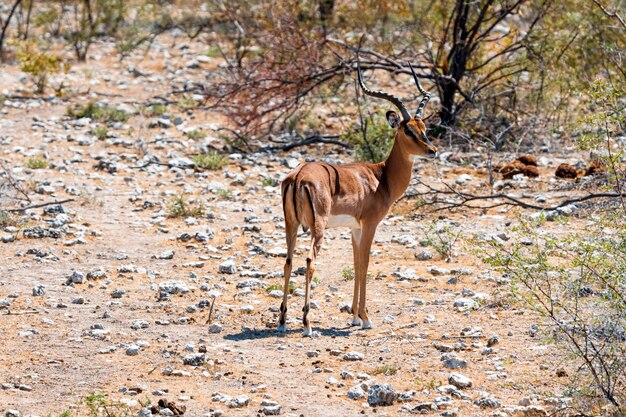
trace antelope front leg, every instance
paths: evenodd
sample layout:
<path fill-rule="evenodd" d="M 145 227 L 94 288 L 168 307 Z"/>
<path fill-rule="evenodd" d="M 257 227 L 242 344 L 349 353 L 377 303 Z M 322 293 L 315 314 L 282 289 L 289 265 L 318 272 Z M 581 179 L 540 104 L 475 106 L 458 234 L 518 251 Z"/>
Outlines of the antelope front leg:
<path fill-rule="evenodd" d="M 354 274 L 354 287 L 352 307 L 351 311 L 353 316 L 351 324 L 353 326 L 360 326 L 362 322 L 358 315 L 358 305 L 360 285 L 360 262 L 359 247 L 361 239 L 361 229 L 352 229 L 352 239 Z"/>
<path fill-rule="evenodd" d="M 355 276 L 355 279 L 359 279 L 359 303 L 358 316 L 362 321 L 362 329 L 370 329 L 372 326 L 367 313 L 366 304 L 366 284 L 371 245 L 373 240 L 376 228 L 364 228 L 362 232 L 360 245 L 359 246 L 359 262 L 360 266 L 359 271 L 359 277 Z"/>

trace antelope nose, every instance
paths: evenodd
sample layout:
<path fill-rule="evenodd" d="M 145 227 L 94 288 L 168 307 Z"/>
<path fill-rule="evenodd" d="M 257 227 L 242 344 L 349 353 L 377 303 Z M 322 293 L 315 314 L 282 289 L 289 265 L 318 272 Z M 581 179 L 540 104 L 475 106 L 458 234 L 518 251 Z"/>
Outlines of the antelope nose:
<path fill-rule="evenodd" d="M 437 149 L 434 147 L 430 147 L 428 153 L 429 151 L 429 156 L 432 156 L 430 157 L 435 158 L 437 155 Z"/>

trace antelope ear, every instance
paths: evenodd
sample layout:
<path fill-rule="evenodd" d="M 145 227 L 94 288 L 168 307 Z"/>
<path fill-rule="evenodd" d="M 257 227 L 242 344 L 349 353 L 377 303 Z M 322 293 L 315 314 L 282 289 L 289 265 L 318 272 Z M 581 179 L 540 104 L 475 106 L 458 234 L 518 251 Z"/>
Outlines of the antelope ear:
<path fill-rule="evenodd" d="M 392 111 L 387 111 L 386 116 L 387 120 L 390 126 L 395 129 L 399 128 L 401 123 L 401 119 L 399 115 L 396 112 Z"/>

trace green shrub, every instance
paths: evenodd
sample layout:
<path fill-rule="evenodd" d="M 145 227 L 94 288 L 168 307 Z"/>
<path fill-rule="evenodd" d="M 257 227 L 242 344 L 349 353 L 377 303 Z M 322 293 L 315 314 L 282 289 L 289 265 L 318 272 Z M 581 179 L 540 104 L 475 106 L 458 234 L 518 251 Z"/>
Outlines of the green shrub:
<path fill-rule="evenodd" d="M 360 123 L 354 125 L 345 133 L 341 135 L 341 140 L 352 145 L 356 153 L 357 160 L 362 161 L 367 161 L 376 163 L 385 160 L 393 146 L 394 138 L 393 132 L 388 125 L 384 115 L 379 114 L 379 112 L 364 115 L 362 126 Z"/>
<path fill-rule="evenodd" d="M 20 42 L 17 51 L 17 57 L 20 64 L 20 70 L 28 74 L 32 77 L 36 87 L 35 93 L 42 94 L 45 90 L 50 75 L 62 72 L 69 70 L 69 65 L 63 61 L 62 57 L 39 49 L 37 43 L 32 40 Z"/>
<path fill-rule="evenodd" d="M 188 217 L 201 217 L 205 214 L 206 210 L 203 204 L 190 204 L 184 196 L 177 196 L 174 200 L 169 207 L 169 218 Z"/>
<path fill-rule="evenodd" d="M 200 169 L 217 170 L 221 169 L 228 164 L 228 158 L 224 155 L 222 155 L 216 152 L 210 152 L 208 153 L 200 154 L 193 157 L 193 162 L 195 163 L 196 167 Z"/>
<path fill-rule="evenodd" d="M 602 415 L 621 416 L 626 414 L 626 204 L 622 198 L 617 198 L 586 218 L 584 228 L 561 227 L 557 234 L 542 228 L 543 221 L 535 222 L 522 219 L 515 231 L 517 236 L 508 243 L 495 239 L 484 242 L 477 241 L 477 247 L 483 251 L 484 261 L 502 271 L 511 281 L 511 293 L 537 313 L 537 318 L 546 329 L 546 335 L 561 349 L 557 351 L 571 364 L 576 373 L 570 392 L 577 402 L 573 407 L 595 415 L 595 410 L 602 410 Z M 610 187 L 619 192 L 626 179 L 626 174 L 621 163 L 624 151 L 616 138 L 622 132 L 626 117 L 623 87 L 597 82 L 584 95 L 590 98 L 587 111 L 588 117 L 581 122 L 586 133 L 578 138 L 579 145 L 599 155 L 606 162 Z"/>
<path fill-rule="evenodd" d="M 109 105 L 99 105 L 92 101 L 83 106 L 68 107 L 66 114 L 70 117 L 77 119 L 84 118 L 86 117 L 98 121 L 106 123 L 125 122 L 129 119 L 130 115 L 126 112 L 120 109 L 116 109 L 108 106 Z"/>
<path fill-rule="evenodd" d="M 45 159 L 37 158 L 29 158 L 26 162 L 26 167 L 30 169 L 44 169 L 48 168 L 49 164 L 48 163 Z"/>
<path fill-rule="evenodd" d="M 398 372 L 399 368 L 395 366 L 391 365 L 382 365 L 375 369 L 370 373 L 373 375 L 383 375 L 390 376 L 394 375 Z"/>
<path fill-rule="evenodd" d="M 185 133 L 185 135 L 189 138 L 193 140 L 197 140 L 205 138 L 208 134 L 206 132 L 200 129 L 195 129 Z"/>
<path fill-rule="evenodd" d="M 220 188 L 220 189 L 215 190 L 215 193 L 219 199 L 224 200 L 232 200 L 233 196 L 231 192 L 229 190 Z"/>
<path fill-rule="evenodd" d="M 94 128 L 91 133 L 96 137 L 101 140 L 106 139 L 107 136 L 109 132 L 107 127 L 105 126 L 99 126 L 95 128 Z"/>
<path fill-rule="evenodd" d="M 270 177 L 266 178 L 264 178 L 261 183 L 263 187 L 270 186 L 270 187 L 274 187 L 278 185 L 279 183 L 279 181 L 274 178 Z"/>

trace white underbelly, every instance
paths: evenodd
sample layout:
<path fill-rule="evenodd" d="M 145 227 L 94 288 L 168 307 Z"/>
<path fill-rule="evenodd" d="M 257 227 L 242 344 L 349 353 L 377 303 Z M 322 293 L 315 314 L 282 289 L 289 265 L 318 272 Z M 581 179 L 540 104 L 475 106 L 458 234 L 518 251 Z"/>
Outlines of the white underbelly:
<path fill-rule="evenodd" d="M 360 223 L 358 222 L 356 218 L 349 215 L 330 215 L 328 221 L 326 228 L 344 227 L 348 227 L 354 229 L 360 229 L 361 227 Z"/>

